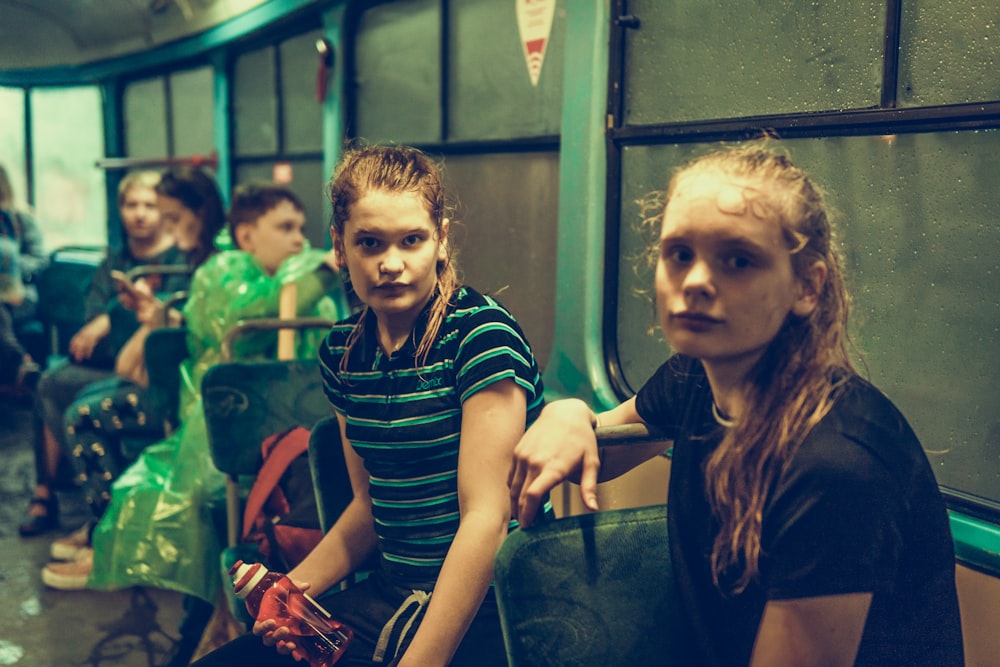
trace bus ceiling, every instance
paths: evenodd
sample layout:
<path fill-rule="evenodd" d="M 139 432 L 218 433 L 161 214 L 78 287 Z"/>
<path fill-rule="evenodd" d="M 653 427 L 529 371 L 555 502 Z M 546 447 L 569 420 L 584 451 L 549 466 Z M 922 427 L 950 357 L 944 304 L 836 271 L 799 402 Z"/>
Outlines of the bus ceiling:
<path fill-rule="evenodd" d="M 162 45 L 207 31 L 240 15 L 273 3 L 265 0 L 45 0 L 29 3 L 12 0 L 0 0 L 0 60 L 6 69 L 15 70 L 79 66 L 150 50 Z"/>

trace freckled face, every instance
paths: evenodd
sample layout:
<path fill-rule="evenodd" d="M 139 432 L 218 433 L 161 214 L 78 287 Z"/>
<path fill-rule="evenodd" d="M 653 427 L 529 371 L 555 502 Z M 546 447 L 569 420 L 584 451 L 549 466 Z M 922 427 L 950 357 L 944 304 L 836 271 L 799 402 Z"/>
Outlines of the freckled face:
<path fill-rule="evenodd" d="M 176 246 L 183 251 L 188 252 L 198 247 L 203 222 L 196 212 L 186 207 L 180 200 L 160 194 L 157 199 L 160 216 L 164 223 L 167 231 L 174 237 Z"/>
<path fill-rule="evenodd" d="M 679 186 L 666 208 L 661 229 L 659 254 L 655 283 L 661 327 L 673 350 L 700 358 L 706 364 L 737 364 L 747 369 L 758 360 L 791 312 L 804 316 L 812 310 L 812 302 L 804 298 L 801 281 L 794 276 L 790 253 L 777 220 L 754 214 L 753 199 L 763 197 L 757 183 L 728 179 L 717 174 L 691 176 Z"/>
<path fill-rule="evenodd" d="M 405 192 L 372 191 L 361 198 L 351 207 L 349 219 L 345 222 L 342 239 L 334 233 L 334 244 L 349 273 L 354 288 L 359 298 L 375 312 L 381 326 L 406 330 L 410 329 L 420 312 L 433 295 L 437 282 L 437 263 L 447 258 L 446 238 L 447 223 L 438 231 L 426 208 L 424 200 L 416 194 Z"/>

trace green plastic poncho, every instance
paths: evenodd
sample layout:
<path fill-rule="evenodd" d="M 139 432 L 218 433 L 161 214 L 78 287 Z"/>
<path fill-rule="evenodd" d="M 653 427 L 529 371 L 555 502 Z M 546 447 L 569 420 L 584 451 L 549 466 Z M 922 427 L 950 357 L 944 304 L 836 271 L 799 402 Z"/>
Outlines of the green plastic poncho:
<path fill-rule="evenodd" d="M 182 364 L 181 425 L 170 437 L 145 449 L 138 459 L 112 484 L 112 501 L 93 534 L 94 565 L 88 586 L 98 589 L 114 589 L 138 584 L 180 591 L 213 602 L 221 584 L 217 566 L 222 546 L 210 513 L 209 501 L 223 495 L 224 475 L 214 467 L 210 455 L 200 393 L 200 380 L 208 368 L 219 362 L 222 337 L 242 319 L 277 316 L 281 286 L 297 282 L 298 314 L 339 320 L 350 314 L 338 275 L 328 270 L 317 270 L 323 262 L 324 252 L 308 250 L 285 261 L 274 276 L 268 276 L 249 253 L 234 250 L 217 253 L 194 273 L 185 312 L 189 358 Z M 275 358 L 276 332 L 254 332 L 241 337 L 234 344 L 233 357 L 242 360 Z M 313 330 L 298 335 L 297 357 L 313 357 L 325 332 Z M 336 301 L 330 298 L 331 293 L 341 296 Z"/>

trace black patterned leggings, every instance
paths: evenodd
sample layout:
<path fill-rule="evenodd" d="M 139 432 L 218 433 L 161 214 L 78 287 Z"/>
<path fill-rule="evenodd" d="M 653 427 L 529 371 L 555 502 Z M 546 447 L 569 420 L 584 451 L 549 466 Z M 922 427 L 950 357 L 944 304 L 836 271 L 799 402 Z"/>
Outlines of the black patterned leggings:
<path fill-rule="evenodd" d="M 74 481 L 81 489 L 96 519 L 102 516 L 110 501 L 112 483 L 138 456 L 142 449 L 164 437 L 163 418 L 148 399 L 147 392 L 140 386 L 116 376 L 87 385 L 78 395 L 64 415 L 67 453 L 73 470 Z"/>

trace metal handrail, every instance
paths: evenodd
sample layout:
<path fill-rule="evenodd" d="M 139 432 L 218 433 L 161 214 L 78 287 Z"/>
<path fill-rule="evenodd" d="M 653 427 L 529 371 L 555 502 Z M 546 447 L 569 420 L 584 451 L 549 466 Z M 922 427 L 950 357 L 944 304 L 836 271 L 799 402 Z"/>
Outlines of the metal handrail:
<path fill-rule="evenodd" d="M 126 277 L 131 281 L 147 275 L 191 275 L 195 268 L 189 265 L 167 264 L 144 264 L 132 268 L 125 273 Z"/>
<path fill-rule="evenodd" d="M 643 444 L 651 442 L 663 441 L 665 443 L 673 441 L 661 431 L 655 428 L 651 428 L 645 424 L 635 423 L 631 424 L 608 426 L 602 426 L 595 429 L 595 433 L 599 447 L 632 444 Z"/>
<path fill-rule="evenodd" d="M 257 318 L 239 321 L 235 326 L 226 333 L 221 345 L 221 361 L 227 362 L 232 360 L 232 349 L 235 339 L 242 334 L 252 331 L 274 331 L 283 329 L 298 330 L 313 328 L 329 328 L 335 323 L 328 318 L 316 317 L 299 317 L 292 319 L 272 318 Z"/>

